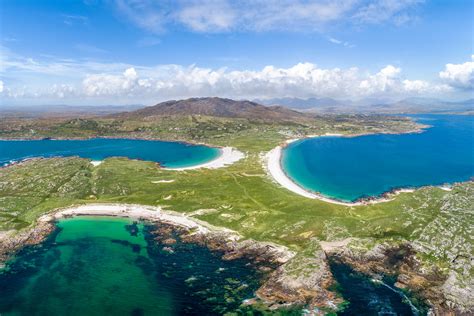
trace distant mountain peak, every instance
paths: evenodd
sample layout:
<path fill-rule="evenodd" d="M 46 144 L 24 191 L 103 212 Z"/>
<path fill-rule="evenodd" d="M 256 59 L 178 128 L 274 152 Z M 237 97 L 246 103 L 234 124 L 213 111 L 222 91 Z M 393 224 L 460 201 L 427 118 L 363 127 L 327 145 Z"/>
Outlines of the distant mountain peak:
<path fill-rule="evenodd" d="M 304 118 L 306 115 L 290 109 L 279 106 L 265 106 L 252 101 L 244 100 L 239 101 L 226 98 L 214 97 L 201 97 L 199 98 L 192 98 L 180 100 L 173 100 L 167 101 L 135 111 L 121 114 L 118 116 L 141 117 L 175 115 L 197 115 L 221 117 L 239 118 L 243 118 L 259 120 L 278 121 L 283 121 L 290 120 L 294 118 Z"/>

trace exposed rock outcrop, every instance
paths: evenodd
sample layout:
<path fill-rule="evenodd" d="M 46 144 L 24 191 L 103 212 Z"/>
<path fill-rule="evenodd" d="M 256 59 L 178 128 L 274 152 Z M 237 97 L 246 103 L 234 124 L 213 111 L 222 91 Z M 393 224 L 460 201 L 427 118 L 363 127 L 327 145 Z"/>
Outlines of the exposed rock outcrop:
<path fill-rule="evenodd" d="M 416 256 L 417 253 L 408 242 L 394 244 L 386 243 L 378 244 L 368 249 L 352 245 L 347 245 L 326 250 L 328 256 L 335 260 L 349 265 L 356 271 L 378 278 L 383 275 L 396 276 L 396 281 L 395 285 L 400 288 L 405 288 L 410 290 L 418 297 L 424 298 L 431 308 L 430 312 L 434 315 L 474 315 L 472 292 L 468 289 L 460 289 L 462 293 L 459 293 L 459 289 L 454 286 L 450 286 L 454 281 L 455 276 L 448 276 L 434 266 L 428 267 L 420 262 Z"/>
<path fill-rule="evenodd" d="M 17 251 L 24 246 L 37 244 L 43 241 L 47 235 L 51 233 L 54 229 L 54 224 L 47 222 L 40 222 L 32 228 L 18 232 L 16 231 L 8 231 L 3 233 L 0 239 L 0 265 L 3 265 L 6 260 Z"/>

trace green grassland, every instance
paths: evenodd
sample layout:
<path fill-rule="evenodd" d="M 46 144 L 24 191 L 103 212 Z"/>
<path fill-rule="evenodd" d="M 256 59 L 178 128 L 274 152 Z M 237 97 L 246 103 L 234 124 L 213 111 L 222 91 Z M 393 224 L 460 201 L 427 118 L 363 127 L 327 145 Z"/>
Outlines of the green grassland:
<path fill-rule="evenodd" d="M 347 134 L 387 132 L 400 132 L 415 129 L 418 125 L 412 121 L 401 117 L 367 116 L 363 115 L 314 117 L 284 122 L 270 122 L 260 119 L 252 120 L 240 118 L 211 117 L 198 115 L 176 115 L 174 116 L 155 116 L 138 119 L 88 118 L 57 119 L 51 118 L 25 119 L 13 118 L 0 119 L 0 138 L 10 139 L 19 138 L 42 138 L 46 137 L 59 138 L 121 137 L 128 137 L 197 142 L 201 142 L 216 145 L 231 145 L 244 150 L 260 151 L 267 150 L 287 137 L 297 137 L 305 135 L 320 134 L 328 132 L 334 132 Z"/>
<path fill-rule="evenodd" d="M 0 230 L 16 230 L 31 227 L 39 216 L 54 208 L 80 203 L 101 202 L 134 203 L 157 206 L 184 213 L 217 226 L 233 229 L 245 237 L 285 245 L 298 252 L 309 256 L 307 249 L 312 249 L 315 240 L 330 241 L 353 237 L 363 239 L 365 245 L 386 242 L 410 241 L 419 252 L 419 257 L 426 266 L 434 265 L 446 273 L 454 270 L 460 282 L 472 282 L 473 268 L 466 260 L 472 257 L 474 217 L 474 183 L 470 182 L 454 185 L 452 192 L 433 187 L 422 188 L 412 193 L 402 193 L 389 202 L 370 205 L 347 207 L 301 197 L 279 186 L 267 175 L 261 160 L 262 154 L 288 138 L 309 134 L 329 132 L 355 133 L 368 132 L 396 132 L 413 129 L 414 123 L 402 119 L 389 121 L 367 117 L 319 119 L 309 125 L 259 124 L 245 120 L 183 117 L 178 129 L 153 121 L 140 124 L 136 122 L 122 122 L 120 126 L 128 131 L 140 129 L 131 136 L 139 137 L 201 141 L 211 144 L 234 146 L 246 153 L 246 158 L 226 168 L 181 171 L 163 170 L 151 162 L 129 160 L 125 158 L 110 158 L 94 168 L 88 159 L 74 158 L 39 159 L 0 169 Z M 125 132 L 113 131 L 108 127 L 101 134 L 91 121 L 101 125 L 104 121 L 86 120 L 92 126 L 90 130 L 81 124 L 75 128 L 70 128 L 71 120 L 55 126 L 45 126 L 40 133 L 36 124 L 35 136 L 60 137 L 125 136 Z M 26 137 L 25 131 L 32 129 L 25 124 L 23 128 L 1 132 L 0 137 Z M 160 180 L 175 180 L 167 183 L 156 183 Z"/>

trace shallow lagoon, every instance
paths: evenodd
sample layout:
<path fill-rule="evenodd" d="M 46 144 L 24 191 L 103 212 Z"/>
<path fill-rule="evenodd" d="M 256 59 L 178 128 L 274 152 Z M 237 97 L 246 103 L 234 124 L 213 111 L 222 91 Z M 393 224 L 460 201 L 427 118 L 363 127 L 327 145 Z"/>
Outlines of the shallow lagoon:
<path fill-rule="evenodd" d="M 165 250 L 164 245 L 154 241 L 149 231 L 151 226 L 128 219 L 105 217 L 78 217 L 59 221 L 57 230 L 42 244 L 23 248 L 0 274 L 0 315 L 7 315 L 217 315 L 229 312 L 243 312 L 240 306 L 244 299 L 251 298 L 258 287 L 261 275 L 244 260 L 223 261 L 218 253 L 214 253 L 203 247 L 179 241 Z"/>
<path fill-rule="evenodd" d="M 34 157 L 62 157 L 77 156 L 94 160 L 102 160 L 106 158 L 116 156 L 157 162 L 166 167 L 173 168 L 187 167 L 200 164 L 205 163 L 218 157 L 220 154 L 220 149 L 201 145 L 195 145 L 179 142 L 171 142 L 151 140 L 117 139 L 111 139 L 95 138 L 97 139 L 77 140 L 17 140 L 19 141 L 0 140 L 0 166 L 12 162 Z"/>
<path fill-rule="evenodd" d="M 290 144 L 282 153 L 282 165 L 288 176 L 305 189 L 317 192 L 329 197 L 345 201 L 354 201 L 361 198 L 378 196 L 393 189 L 418 187 L 428 185 L 439 185 L 469 180 L 474 174 L 474 116 L 450 115 L 414 115 L 413 117 L 421 123 L 433 126 L 422 133 L 402 134 L 396 135 L 382 134 L 353 137 L 320 137 L 301 140 Z"/>

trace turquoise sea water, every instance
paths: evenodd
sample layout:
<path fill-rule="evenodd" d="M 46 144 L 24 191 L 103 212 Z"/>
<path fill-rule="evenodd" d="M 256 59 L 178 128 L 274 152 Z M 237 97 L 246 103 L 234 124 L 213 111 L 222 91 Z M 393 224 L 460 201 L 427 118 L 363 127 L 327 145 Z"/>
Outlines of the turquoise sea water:
<path fill-rule="evenodd" d="M 77 156 L 94 160 L 102 160 L 106 158 L 115 156 L 126 157 L 133 159 L 139 159 L 157 162 L 166 167 L 185 167 L 204 163 L 218 157 L 220 153 L 219 149 L 200 145 L 192 145 L 187 143 L 144 140 L 122 139 L 99 139 L 75 140 L 30 140 L 10 141 L 0 140 L 0 166 L 7 164 L 11 162 L 34 157 L 58 157 Z"/>
<path fill-rule="evenodd" d="M 166 246 L 154 240 L 146 224 L 125 219 L 106 217 L 78 217 L 59 221 L 57 230 L 41 245 L 24 247 L 0 274 L 0 315 L 221 315 L 228 312 L 243 313 L 250 307 L 240 307 L 243 300 L 253 297 L 261 276 L 248 262 L 242 259 L 223 261 L 219 254 L 197 245 L 180 242 Z"/>
<path fill-rule="evenodd" d="M 345 137 L 321 137 L 301 140 L 290 144 L 282 153 L 282 166 L 290 178 L 303 187 L 329 197 L 345 201 L 354 201 L 361 198 L 377 196 L 394 189 L 430 185 L 438 185 L 469 180 L 474 174 L 474 116 L 452 115 L 414 115 L 413 117 L 421 123 L 433 126 L 422 133 L 392 135 L 376 134 L 349 138 Z"/>

